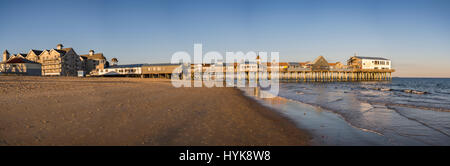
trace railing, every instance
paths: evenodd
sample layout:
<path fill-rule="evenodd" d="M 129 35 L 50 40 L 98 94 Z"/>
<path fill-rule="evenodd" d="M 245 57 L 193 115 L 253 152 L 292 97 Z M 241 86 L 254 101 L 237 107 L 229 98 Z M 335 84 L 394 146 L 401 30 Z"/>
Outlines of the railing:
<path fill-rule="evenodd" d="M 43 70 L 49 70 L 56 69 L 60 69 L 63 67 L 59 66 L 61 67 L 42 67 Z"/>
<path fill-rule="evenodd" d="M 47 65 L 57 65 L 62 63 L 60 62 L 47 62 L 40 64 L 44 66 Z"/>

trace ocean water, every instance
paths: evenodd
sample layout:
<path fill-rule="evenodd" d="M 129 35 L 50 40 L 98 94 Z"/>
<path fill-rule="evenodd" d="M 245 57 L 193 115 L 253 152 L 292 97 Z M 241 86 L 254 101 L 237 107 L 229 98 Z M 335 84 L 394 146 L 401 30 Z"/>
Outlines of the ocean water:
<path fill-rule="evenodd" d="M 315 136 L 316 143 L 330 145 L 446 145 L 450 145 L 450 79 L 412 78 L 395 78 L 391 81 L 385 82 L 324 82 L 309 83 L 292 81 L 280 83 L 280 91 L 278 96 L 288 101 L 281 104 L 271 104 L 286 116 L 299 124 L 300 128 L 308 129 Z M 323 140 L 324 137 L 332 137 L 331 141 Z M 411 93 L 413 91 L 425 93 Z M 309 113 L 304 111 L 310 109 Z M 314 116 L 307 116 L 313 114 Z"/>

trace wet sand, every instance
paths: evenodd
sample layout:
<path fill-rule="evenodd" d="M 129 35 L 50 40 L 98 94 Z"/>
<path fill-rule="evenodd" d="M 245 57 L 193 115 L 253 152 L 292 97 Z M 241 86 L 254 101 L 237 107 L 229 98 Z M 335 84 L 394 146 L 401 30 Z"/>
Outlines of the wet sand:
<path fill-rule="evenodd" d="M 307 145 L 310 138 L 307 133 L 297 128 L 294 123 L 283 117 L 279 113 L 261 105 L 249 98 L 243 95 L 241 91 L 233 88 L 173 88 L 169 80 L 155 79 L 127 78 L 86 78 L 64 77 L 30 77 L 0 76 L 0 145 L 181 145 L 185 146 L 198 145 Z"/>
<path fill-rule="evenodd" d="M 261 96 L 254 96 L 254 92 L 252 88 L 244 88 L 244 90 L 246 95 L 256 99 L 262 104 L 274 109 L 290 119 L 302 129 L 308 131 L 310 138 L 309 145 L 316 146 L 379 146 L 396 145 L 391 143 L 389 139 L 378 133 L 365 129 L 356 127 L 349 123 L 341 116 L 329 110 L 323 108 L 278 96 L 271 98 L 260 98 L 263 96 L 274 96 L 267 92 L 263 92 L 257 93 Z"/>

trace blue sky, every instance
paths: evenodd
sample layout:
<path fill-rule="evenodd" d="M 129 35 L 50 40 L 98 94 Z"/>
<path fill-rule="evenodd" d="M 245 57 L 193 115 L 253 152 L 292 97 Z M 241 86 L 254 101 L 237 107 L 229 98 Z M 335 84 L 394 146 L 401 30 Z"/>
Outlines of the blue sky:
<path fill-rule="evenodd" d="M 255 0 L 211 0 L 207 1 L 193 0 L 123 1 L 77 0 L 58 1 L 40 0 L 0 0 L 0 50 L 8 49 L 12 53 L 26 52 L 30 49 L 53 49 L 58 43 L 62 43 L 67 47 L 73 47 L 80 54 L 86 54 L 90 48 L 104 53 L 107 58 L 117 57 L 120 64 L 137 63 L 152 63 L 169 62 L 172 54 L 177 51 L 186 51 L 192 53 L 194 43 L 203 43 L 203 52 L 218 51 L 224 54 L 228 51 L 280 51 L 280 61 L 305 61 L 314 60 L 318 55 L 323 55 L 331 62 L 339 61 L 344 62 L 357 51 L 361 56 L 379 56 L 392 59 L 396 71 L 395 76 L 416 77 L 450 77 L 450 1 L 446 0 L 305 0 L 290 1 L 276 0 L 271 1 Z"/>

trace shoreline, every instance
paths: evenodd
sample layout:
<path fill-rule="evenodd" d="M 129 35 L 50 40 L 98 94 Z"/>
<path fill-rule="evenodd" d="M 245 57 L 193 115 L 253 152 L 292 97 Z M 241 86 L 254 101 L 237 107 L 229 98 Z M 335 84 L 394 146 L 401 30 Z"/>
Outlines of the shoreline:
<path fill-rule="evenodd" d="M 310 145 L 315 146 L 369 146 L 392 145 L 392 143 L 383 135 L 374 131 L 354 126 L 341 115 L 329 110 L 313 105 L 278 96 L 271 98 L 260 98 L 253 95 L 253 89 L 242 89 L 246 96 L 252 98 L 262 105 L 263 105 L 272 109 L 295 124 L 299 129 L 307 132 L 310 136 Z M 259 93 L 261 95 L 269 95 L 271 94 Z"/>
<path fill-rule="evenodd" d="M 424 146 L 447 145 L 449 140 L 447 127 L 449 116 L 448 112 L 428 108 L 438 106 L 443 109 L 448 109 L 448 88 L 448 80 L 430 80 L 424 79 L 411 82 L 407 79 L 394 79 L 392 83 L 367 83 L 361 84 L 357 83 L 317 84 L 289 83 L 280 84 L 279 96 L 285 99 L 259 100 L 264 104 L 274 108 L 294 121 L 301 128 L 311 132 L 313 145 L 331 145 L 337 145 L 352 146 L 356 145 L 369 146 L 377 145 L 386 146 Z M 381 91 L 382 88 L 399 89 L 412 89 L 429 92 L 427 95 L 417 95 L 404 93 L 400 91 Z M 264 92 L 253 93 L 251 89 L 245 89 L 251 97 L 254 94 L 266 95 Z M 428 85 L 436 85 L 431 87 Z"/>
<path fill-rule="evenodd" d="M 253 146 L 275 145 L 279 146 L 294 145 L 309 145 L 310 138 L 307 132 L 298 128 L 293 122 L 271 109 L 244 95 L 242 91 L 234 88 L 173 88 L 169 80 L 132 78 L 88 78 L 66 77 L 30 77 L 0 76 L 0 100 L 3 104 L 0 113 L 0 145 L 120 145 L 142 145 L 146 146 L 165 145 L 198 146 L 196 145 Z"/>

